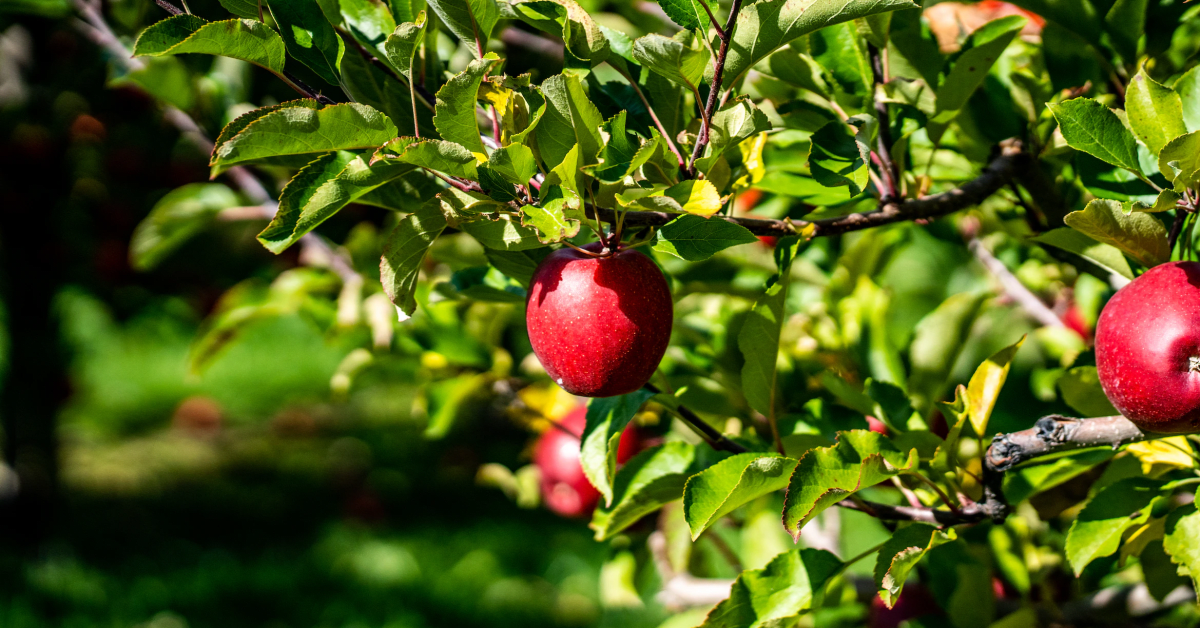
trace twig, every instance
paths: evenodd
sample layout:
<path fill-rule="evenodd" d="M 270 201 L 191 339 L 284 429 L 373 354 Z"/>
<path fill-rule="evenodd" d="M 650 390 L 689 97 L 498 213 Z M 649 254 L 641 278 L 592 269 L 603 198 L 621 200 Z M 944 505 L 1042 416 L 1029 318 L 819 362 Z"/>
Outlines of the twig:
<path fill-rule="evenodd" d="M 890 154 L 892 143 L 889 112 L 887 103 L 873 96 L 874 106 L 879 124 L 877 142 L 877 152 L 884 183 L 887 187 L 886 191 L 882 190 L 883 200 L 892 200 L 900 198 L 899 188 L 900 174 L 897 166 Z M 886 83 L 886 79 L 879 49 L 872 45 L 868 44 L 868 51 L 870 58 L 875 89 Z"/>
<path fill-rule="evenodd" d="M 677 573 L 671 565 L 668 553 L 666 535 L 661 531 L 654 531 L 647 540 L 647 545 L 656 567 L 663 582 L 662 590 L 658 593 L 657 598 L 667 609 L 676 611 L 694 607 L 706 607 L 714 605 L 729 597 L 731 587 L 734 581 L 730 579 L 714 579 L 698 578 L 688 573 Z"/>
<path fill-rule="evenodd" d="M 971 237 L 968 241 L 968 247 L 977 259 L 1001 285 L 1006 295 L 1014 301 L 1032 318 L 1043 326 L 1050 327 L 1060 327 L 1065 326 L 1063 322 L 1041 299 L 1028 288 L 998 259 L 987 249 L 979 238 Z"/>
<path fill-rule="evenodd" d="M 815 221 L 763 219 L 717 215 L 712 218 L 724 220 L 743 226 L 756 235 L 783 236 L 800 234 L 808 238 L 836 235 L 903 221 L 936 218 L 978 204 L 1001 188 L 1031 165 L 1032 157 L 1024 151 L 1019 140 L 1011 139 L 1001 143 L 999 155 L 993 159 L 979 176 L 955 189 L 921 198 L 881 204 L 877 210 Z M 627 226 L 662 226 L 679 217 L 676 213 L 650 211 L 627 211 L 624 220 Z M 598 214 L 610 222 L 616 214 L 613 210 L 589 206 L 585 208 L 589 217 Z"/>
<path fill-rule="evenodd" d="M 709 124 L 715 112 L 721 90 L 727 54 L 740 9 L 742 5 L 742 0 L 733 0 L 724 29 L 718 29 L 718 35 L 721 41 L 714 64 L 714 74 L 710 86 L 707 102 L 701 112 L 701 118 L 704 122 L 693 150 L 688 168 L 688 174 L 692 177 L 696 176 L 696 162 L 709 142 L 710 136 Z"/>
<path fill-rule="evenodd" d="M 712 26 L 716 31 L 721 40 L 726 38 L 726 31 L 722 27 L 705 0 L 697 0 L 707 14 L 710 20 Z"/>
<path fill-rule="evenodd" d="M 750 450 L 735 442 L 730 440 L 685 406 L 680 404 L 674 409 L 677 414 L 695 430 L 701 434 L 713 449 L 727 451 L 734 453 L 745 453 Z M 662 390 L 653 384 L 647 383 L 643 388 L 655 394 L 662 394 Z"/>
<path fill-rule="evenodd" d="M 1185 211 L 1176 209 L 1173 222 L 1168 236 L 1169 250 L 1174 251 L 1176 243 L 1189 214 Z"/>

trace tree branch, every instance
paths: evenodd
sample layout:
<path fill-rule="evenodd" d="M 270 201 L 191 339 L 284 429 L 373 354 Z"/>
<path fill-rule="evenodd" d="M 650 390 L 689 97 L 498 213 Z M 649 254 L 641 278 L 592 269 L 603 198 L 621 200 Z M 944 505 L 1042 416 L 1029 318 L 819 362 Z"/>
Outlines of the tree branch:
<path fill-rule="evenodd" d="M 726 59 L 738 15 L 742 4 L 742 0 L 733 0 L 725 26 L 723 30 L 718 29 L 718 35 L 721 41 L 715 61 L 713 78 L 710 84 L 710 89 L 706 104 L 702 110 L 702 119 L 705 123 L 702 127 L 693 150 L 688 168 L 688 176 L 695 177 L 697 173 L 696 166 L 696 161 L 702 154 L 709 141 L 710 135 L 710 122 L 715 112 L 721 90 Z"/>
<path fill-rule="evenodd" d="M 882 200 L 887 201 L 900 199 L 900 175 L 898 167 L 890 155 L 892 143 L 889 112 L 887 103 L 877 98 L 873 98 L 875 111 L 879 124 L 877 143 L 877 151 L 884 184 L 888 187 L 881 190 Z M 882 59 L 879 49 L 873 45 L 867 45 L 871 63 L 874 86 L 876 90 L 887 81 L 883 68 Z"/>
<path fill-rule="evenodd" d="M 980 263 L 991 273 L 1002 286 L 1005 294 L 1015 302 L 1032 318 L 1043 326 L 1052 327 L 1060 327 L 1065 326 L 1061 319 L 1034 293 L 1028 288 L 1005 266 L 1003 262 L 996 258 L 977 237 L 970 237 L 967 244 L 969 249 Z"/>
<path fill-rule="evenodd" d="M 780 236 L 803 235 L 808 238 L 835 235 L 903 221 L 937 218 L 978 204 L 1001 188 L 1032 164 L 1033 160 L 1019 140 L 1011 139 L 1000 143 L 998 154 L 988 165 L 979 176 L 958 188 L 919 199 L 882 203 L 877 210 L 812 221 L 783 219 L 777 220 L 715 215 L 712 219 L 720 219 L 743 226 L 756 235 Z M 629 226 L 661 226 L 679 217 L 677 213 L 651 211 L 624 211 L 624 223 Z M 616 220 L 616 211 L 587 205 L 586 211 L 590 218 L 598 214 L 603 220 L 611 222 Z"/>
<path fill-rule="evenodd" d="M 735 453 L 745 453 L 750 451 L 743 446 L 729 439 L 702 419 L 689 409 L 681 404 L 677 404 L 675 411 L 694 429 L 701 434 L 713 449 Z M 653 384 L 647 383 L 643 388 L 655 394 L 661 394 L 663 391 Z"/>

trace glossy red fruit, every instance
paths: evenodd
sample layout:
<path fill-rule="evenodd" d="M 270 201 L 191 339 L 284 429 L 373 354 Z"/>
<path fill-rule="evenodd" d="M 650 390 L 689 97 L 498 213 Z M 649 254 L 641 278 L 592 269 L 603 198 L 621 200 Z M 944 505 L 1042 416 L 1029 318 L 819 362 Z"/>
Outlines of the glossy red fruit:
<path fill-rule="evenodd" d="M 650 378 L 660 362 L 669 342 L 673 318 L 673 302 L 664 276 L 651 259 L 636 250 L 625 250 L 603 257 L 590 257 L 571 248 L 563 248 L 549 255 L 534 272 L 527 300 L 526 324 L 533 350 L 552 379 L 569 393 L 590 397 L 605 397 L 625 394 L 641 388 Z M 596 252 L 602 251 L 598 242 L 584 248 Z"/>
<path fill-rule="evenodd" d="M 866 418 L 869 430 L 876 433 L 884 435 L 888 435 L 889 431 L 885 423 L 873 416 L 867 415 Z"/>
<path fill-rule="evenodd" d="M 1144 430 L 1163 433 L 1195 432 L 1200 426 L 1200 262 L 1174 262 L 1154 267 L 1117 292 L 1105 306 L 1097 322 L 1095 348 L 1099 380 L 1106 394 L 1117 410 Z"/>
<path fill-rule="evenodd" d="M 592 511 L 598 502 L 600 495 L 587 478 L 580 463 L 580 437 L 586 424 L 587 407 L 581 405 L 545 432 L 540 438 L 535 448 L 534 461 L 541 473 L 541 494 L 547 508 L 565 517 L 585 517 Z M 653 443 L 643 435 L 636 425 L 630 425 L 624 430 L 618 445 L 617 460 L 620 465 Z"/>

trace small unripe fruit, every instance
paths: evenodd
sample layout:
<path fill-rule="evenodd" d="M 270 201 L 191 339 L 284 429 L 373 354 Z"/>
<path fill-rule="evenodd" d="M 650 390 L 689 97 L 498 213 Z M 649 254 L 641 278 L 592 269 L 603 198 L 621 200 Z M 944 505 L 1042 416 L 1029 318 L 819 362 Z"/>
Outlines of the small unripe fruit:
<path fill-rule="evenodd" d="M 527 300 L 526 324 L 533 350 L 550 377 L 567 392 L 585 397 L 607 397 L 625 394 L 641 388 L 652 376 L 667 348 L 673 319 L 673 301 L 663 274 L 650 258 L 635 250 L 623 250 L 601 257 L 590 257 L 571 248 L 563 248 L 549 255 L 534 272 Z M 597 252 L 603 250 L 598 242 L 584 248 Z"/>
<path fill-rule="evenodd" d="M 586 425 L 587 406 L 580 405 L 542 435 L 535 446 L 534 463 L 539 469 L 541 474 L 540 487 L 543 501 L 548 509 L 562 516 L 573 518 L 586 516 L 594 509 L 601 495 L 587 479 L 580 462 L 580 438 Z M 652 440 L 645 438 L 642 432 L 636 425 L 629 424 L 620 437 L 616 461 L 621 464 L 652 444 Z"/>
<path fill-rule="evenodd" d="M 1174 262 L 1154 267 L 1117 292 L 1105 306 L 1097 322 L 1095 342 L 1096 361 L 1100 383 L 1114 407 L 1143 430 L 1162 433 L 1194 433 L 1200 426 L 1200 262 Z"/>

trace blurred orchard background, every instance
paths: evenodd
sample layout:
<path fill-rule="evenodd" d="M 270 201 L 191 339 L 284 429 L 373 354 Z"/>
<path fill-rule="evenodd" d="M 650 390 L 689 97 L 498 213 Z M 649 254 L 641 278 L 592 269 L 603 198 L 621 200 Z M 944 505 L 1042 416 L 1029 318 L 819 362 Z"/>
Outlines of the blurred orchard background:
<path fill-rule="evenodd" d="M 196 341 L 221 294 L 243 281 L 264 285 L 300 263 L 296 247 L 277 257 L 255 242 L 258 222 L 223 222 L 201 232 L 150 272 L 134 270 L 128 252 L 135 227 L 170 189 L 208 180 L 207 157 L 130 77 L 112 72 L 107 55 L 77 29 L 69 4 L 52 0 L 0 0 L 0 246 L 5 334 L 0 343 L 0 370 L 4 371 L 3 439 L 7 461 L 26 466 L 29 479 L 18 492 L 12 465 L 0 469 L 0 626 L 276 627 L 623 626 L 693 625 L 698 617 L 674 614 L 632 586 L 658 578 L 651 561 L 630 558 L 644 543 L 595 543 L 585 522 L 528 506 L 529 491 L 503 477 L 487 483 L 491 462 L 516 471 L 530 462 L 534 434 L 574 406 L 551 388 L 530 357 L 520 303 L 438 301 L 405 325 L 387 326 L 396 350 L 349 383 L 342 360 L 372 327 L 325 331 L 336 312 L 299 307 L 257 317 L 202 369 L 191 368 Z M 949 294 L 986 288 L 989 278 L 952 233 L 935 224 L 913 229 L 876 281 L 892 295 L 893 326 L 908 329 Z M 244 111 L 295 97 L 284 84 L 249 64 L 223 57 L 184 55 L 155 61 L 159 81 L 179 80 L 174 104 L 193 113 L 210 134 Z M 998 431 L 1022 430 L 1036 415 L 1068 410 L 1039 382 L 1056 349 L 1052 338 L 1020 352 L 992 421 Z M 1033 327 L 1016 309 L 992 308 L 981 318 L 958 364 L 962 382 L 984 357 Z M 646 1 L 585 2 L 589 13 L 633 36 L 663 28 L 665 15 Z M 166 14 L 148 0 L 109 0 L 104 9 L 125 41 Z M 926 12 L 932 27 L 978 24 L 1011 10 L 999 2 L 967 7 L 947 2 Z M 843 511 L 840 544 L 849 555 L 871 546 L 887 534 L 875 519 Z M 761 545 L 762 564 L 788 543 L 775 507 L 746 528 L 744 543 Z M 544 51 L 513 45 L 508 48 L 508 74 L 551 75 L 560 62 Z M 1067 295 L 1056 265 L 1031 260 L 1019 269 L 1022 281 L 1045 294 Z M 742 273 L 747 287 L 762 282 L 771 253 L 742 247 L 767 263 L 712 265 L 679 280 L 703 280 L 703 273 Z M 1100 281 L 1080 277 L 1074 326 L 1086 333 L 1099 307 Z M 380 216 L 352 205 L 321 228 L 334 242 L 355 242 L 351 227 Z M 698 573 L 731 579 L 737 573 L 714 544 L 701 543 L 693 559 Z M 447 258 L 482 257 L 481 249 L 439 258 L 438 248 L 476 246 L 453 234 L 438 240 L 426 274 L 448 279 Z M 728 315 L 718 301 L 698 299 L 676 315 L 723 320 Z M 195 14 L 225 15 L 215 0 L 190 0 Z M 721 399 L 705 399 L 701 389 L 691 404 L 720 412 Z M 851 624 L 866 616 L 866 604 L 840 609 Z M 680 364 L 689 358 L 673 347 L 666 361 Z M 1038 25 L 1032 20 L 1025 35 L 1036 38 Z"/>

